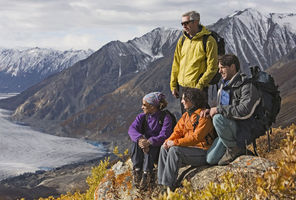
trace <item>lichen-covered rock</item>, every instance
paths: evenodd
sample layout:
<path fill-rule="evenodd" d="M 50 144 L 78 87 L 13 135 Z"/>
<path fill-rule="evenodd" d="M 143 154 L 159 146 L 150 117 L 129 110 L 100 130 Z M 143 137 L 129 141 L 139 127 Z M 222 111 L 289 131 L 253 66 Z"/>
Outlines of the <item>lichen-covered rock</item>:
<path fill-rule="evenodd" d="M 230 164 L 225 166 L 204 166 L 192 169 L 187 173 L 184 175 L 186 179 L 190 182 L 194 189 L 201 189 L 208 185 L 211 182 L 215 182 L 218 178 L 219 177 L 227 172 L 231 172 L 235 175 L 239 173 L 246 174 L 250 177 L 254 177 L 258 175 L 258 174 L 262 174 L 270 167 L 274 167 L 277 165 L 276 164 L 266 159 L 260 157 L 250 156 L 241 156 L 238 158 Z M 184 171 L 184 169 L 181 170 Z"/>
<path fill-rule="evenodd" d="M 121 161 L 118 162 L 114 165 L 112 167 L 107 173 L 96 190 L 95 193 L 95 199 L 100 199 L 105 200 L 112 199 L 120 199 L 131 200 L 134 198 L 129 198 L 135 195 L 132 193 L 136 191 L 132 189 L 132 164 L 130 159 L 124 163 Z"/>
<path fill-rule="evenodd" d="M 234 174 L 242 173 L 250 176 L 254 176 L 259 174 L 263 174 L 269 167 L 276 167 L 275 163 L 268 160 L 260 157 L 248 156 L 241 156 L 234 161 L 230 164 L 226 166 L 212 166 L 192 167 L 188 166 L 180 169 L 178 181 L 181 182 L 184 178 L 188 180 L 191 184 L 194 189 L 200 189 L 204 188 L 211 182 L 216 182 L 219 176 L 221 176 L 227 172 L 230 172 Z M 140 192 L 132 186 L 132 164 L 130 159 L 124 163 L 120 162 L 116 163 L 109 171 L 103 180 L 98 187 L 95 193 L 95 200 L 112 200 L 116 199 L 133 200 L 141 200 L 152 199 L 153 196 L 157 194 L 158 187 L 146 192 Z"/>

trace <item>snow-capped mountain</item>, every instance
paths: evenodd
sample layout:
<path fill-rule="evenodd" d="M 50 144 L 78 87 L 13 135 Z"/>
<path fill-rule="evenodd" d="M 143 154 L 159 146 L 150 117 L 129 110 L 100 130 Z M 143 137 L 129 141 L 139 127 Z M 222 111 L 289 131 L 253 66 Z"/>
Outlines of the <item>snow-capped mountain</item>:
<path fill-rule="evenodd" d="M 110 64 L 112 65 L 112 70 L 118 71 L 118 76 L 127 75 L 131 72 L 136 72 L 141 71 L 146 69 L 149 64 L 155 60 L 168 55 L 168 51 L 169 53 L 172 48 L 175 48 L 175 43 L 181 33 L 180 30 L 169 28 L 157 28 L 139 38 L 135 38 L 126 42 L 114 41 L 109 43 L 100 49 L 99 51 L 108 51 L 106 56 L 111 58 L 112 62 Z M 127 60 L 129 63 L 127 66 Z M 108 65 L 109 63 L 104 63 Z"/>
<path fill-rule="evenodd" d="M 87 58 L 87 57 L 94 52 L 91 50 L 75 50 L 59 51 L 57 50 L 40 48 L 36 47 L 22 50 L 12 49 L 0 49 L 0 92 L 19 92 L 33 85 L 42 80 L 46 77 L 54 73 L 59 72 L 71 66 L 80 60 Z"/>
<path fill-rule="evenodd" d="M 177 39 L 181 34 L 180 30 L 175 29 L 163 28 L 157 28 L 139 38 L 135 38 L 132 40 L 128 41 L 128 44 L 130 44 L 134 46 L 142 52 L 150 56 L 152 61 L 162 57 L 168 54 L 169 51 L 172 46 L 176 41 L 176 37 Z"/>
<path fill-rule="evenodd" d="M 261 13 L 254 9 L 244 9 L 246 10 L 236 12 L 218 21 L 214 24 L 209 26 L 209 28 L 218 32 L 225 38 L 226 48 L 226 52 L 237 54 L 243 66 L 243 70 L 248 74 L 248 67 L 254 65 L 258 65 L 265 69 L 266 69 L 278 60 L 284 55 L 290 52 L 296 45 L 296 14 L 274 14 L 276 13 L 267 14 Z"/>

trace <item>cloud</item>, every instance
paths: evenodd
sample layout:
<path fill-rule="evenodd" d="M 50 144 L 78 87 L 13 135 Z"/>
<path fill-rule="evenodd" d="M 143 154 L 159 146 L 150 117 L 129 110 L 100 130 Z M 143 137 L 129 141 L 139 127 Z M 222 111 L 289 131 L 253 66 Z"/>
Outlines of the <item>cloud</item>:
<path fill-rule="evenodd" d="M 74 47 L 74 45 L 76 49 L 86 49 L 90 48 L 90 44 L 92 44 L 92 49 L 96 49 L 100 46 L 103 45 L 99 43 L 94 35 L 88 34 L 73 34 L 69 33 L 71 34 L 66 34 L 61 37 L 52 37 L 45 39 L 47 40 L 42 40 L 42 43 L 35 46 L 43 45 L 41 46 L 47 46 L 54 49 L 59 49 L 61 45 L 62 46 L 66 49 L 70 49 Z M 58 40 L 58 44 L 57 42 Z"/>
<path fill-rule="evenodd" d="M 195 10 L 201 13 L 201 23 L 207 25 L 215 22 L 220 18 L 232 14 L 234 11 L 252 7 L 269 13 L 274 12 L 295 12 L 296 2 L 291 0 L 247 0 L 243 1 L 235 0 L 228 0 L 224 1 L 214 0 L 203 1 L 199 0 L 186 0 L 182 1 L 176 0 L 132 0 L 126 1 L 114 0 L 110 1 L 100 0 L 50 0 L 46 1 L 42 0 L 0 0 L 0 45 L 8 47 L 45 45 L 39 47 L 45 47 L 48 45 L 55 46 L 60 49 L 72 48 L 96 48 L 112 40 L 121 40 L 125 41 L 141 35 L 157 27 L 164 27 L 181 28 L 180 23 L 181 15 L 190 10 Z"/>

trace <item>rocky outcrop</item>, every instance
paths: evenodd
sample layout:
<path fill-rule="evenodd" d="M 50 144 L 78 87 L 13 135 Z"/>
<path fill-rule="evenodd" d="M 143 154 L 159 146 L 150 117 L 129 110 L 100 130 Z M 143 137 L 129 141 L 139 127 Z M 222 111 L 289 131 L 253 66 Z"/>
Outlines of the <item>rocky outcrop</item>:
<path fill-rule="evenodd" d="M 99 186 L 97 188 L 94 195 L 96 200 L 97 199 L 119 199 L 117 198 L 124 199 L 133 199 L 135 198 L 132 198 L 137 196 L 137 192 L 136 190 L 132 188 L 132 164 L 130 158 L 128 161 L 124 163 L 120 161 L 113 165 L 111 169 L 109 170 Z"/>
<path fill-rule="evenodd" d="M 276 167 L 275 163 L 272 162 L 266 159 L 260 157 L 250 156 L 241 156 L 229 165 L 225 166 L 211 166 L 213 167 L 206 166 L 198 168 L 196 168 L 186 173 L 185 178 L 190 181 L 194 189 L 202 189 L 206 186 L 211 182 L 215 182 L 218 178 L 220 176 L 226 173 L 226 172 L 230 172 L 234 174 L 242 173 L 251 176 L 255 175 L 262 174 L 270 167 Z"/>
<path fill-rule="evenodd" d="M 240 174 L 245 174 L 250 177 L 254 177 L 264 173 L 268 168 L 277 166 L 274 162 L 268 160 L 260 157 L 248 156 L 241 156 L 234 161 L 230 164 L 226 166 L 204 166 L 195 168 L 190 166 L 186 167 L 180 169 L 179 173 L 178 182 L 185 179 L 190 182 L 194 190 L 201 189 L 205 188 L 210 182 L 216 182 L 219 177 L 227 172 L 235 174 L 242 173 Z M 132 164 L 130 160 L 129 160 L 124 163 L 120 162 L 116 163 L 108 172 L 105 177 L 97 188 L 95 194 L 95 200 L 99 200 L 102 199 L 106 200 L 121 199 L 127 200 L 138 199 L 149 199 L 158 195 L 157 186 L 153 191 L 149 191 L 145 193 L 139 191 L 132 186 Z"/>

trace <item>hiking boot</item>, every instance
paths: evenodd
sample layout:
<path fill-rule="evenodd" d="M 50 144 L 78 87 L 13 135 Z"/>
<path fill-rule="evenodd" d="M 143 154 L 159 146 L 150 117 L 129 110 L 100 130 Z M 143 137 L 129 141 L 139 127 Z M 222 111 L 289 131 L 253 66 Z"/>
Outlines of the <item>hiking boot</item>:
<path fill-rule="evenodd" d="M 255 155 L 252 151 L 247 149 L 246 154 L 247 155 L 251 156 L 255 156 Z"/>
<path fill-rule="evenodd" d="M 140 185 L 139 189 L 143 191 L 145 191 L 149 189 L 150 187 L 151 177 L 151 173 L 144 171 L 141 182 L 140 181 Z"/>
<path fill-rule="evenodd" d="M 233 161 L 238 157 L 242 155 L 245 155 L 245 149 L 241 148 L 237 146 L 234 146 L 236 147 L 227 148 L 225 153 L 218 163 L 218 165 L 227 165 Z"/>
<path fill-rule="evenodd" d="M 137 168 L 133 170 L 133 183 L 136 188 L 139 188 L 142 177 L 142 170 L 139 168 Z"/>
<path fill-rule="evenodd" d="M 168 187 L 169 186 L 162 185 L 158 185 L 157 190 L 158 188 L 158 193 L 163 195 L 163 194 L 167 193 Z"/>

